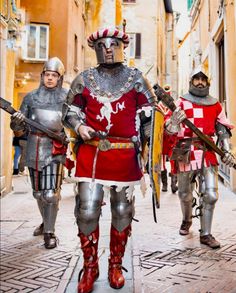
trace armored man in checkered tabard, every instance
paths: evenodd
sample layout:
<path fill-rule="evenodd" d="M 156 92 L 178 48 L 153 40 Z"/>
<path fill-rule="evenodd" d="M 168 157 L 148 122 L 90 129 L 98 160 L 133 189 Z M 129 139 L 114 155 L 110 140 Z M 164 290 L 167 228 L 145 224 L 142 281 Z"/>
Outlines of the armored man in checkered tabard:
<path fill-rule="evenodd" d="M 193 73 L 190 80 L 189 92 L 182 97 L 177 102 L 177 108 L 169 119 L 167 117 L 165 129 L 168 134 L 177 135 L 177 142 L 172 154 L 172 158 L 176 163 L 178 171 L 178 193 L 181 205 L 183 220 L 179 231 L 180 235 L 185 235 L 189 234 L 189 229 L 192 223 L 192 212 L 194 182 L 198 182 L 200 201 L 199 210 L 201 227 L 200 230 L 200 242 L 212 248 L 216 248 L 220 247 L 220 243 L 212 236 L 211 231 L 214 207 L 218 197 L 218 186 L 217 181 L 218 171 L 217 167 L 218 163 L 215 153 L 207 149 L 202 142 L 188 127 L 181 123 L 184 118 L 188 118 L 195 126 L 211 139 L 216 135 L 218 138 L 219 145 L 225 153 L 222 161 L 231 167 L 235 163 L 235 159 L 230 153 L 228 139 L 231 135 L 230 131 L 233 127 L 226 118 L 224 110 L 219 102 L 209 95 L 209 83 L 208 78 L 203 69 L 197 68 Z"/>
<path fill-rule="evenodd" d="M 155 100 L 155 95 L 151 87 L 137 68 L 129 68 L 123 64 L 124 60 L 124 49 L 128 46 L 129 40 L 126 34 L 116 29 L 104 29 L 93 33 L 88 39 L 88 45 L 96 51 L 98 67 L 88 69 L 77 76 L 73 82 L 67 98 L 67 102 L 64 106 L 64 124 L 75 131 L 84 142 L 79 145 L 77 152 L 77 160 L 76 175 L 79 181 L 75 212 L 84 259 L 83 273 L 78 285 L 78 293 L 92 292 L 94 283 L 99 276 L 98 257 L 99 223 L 105 188 L 109 187 L 112 218 L 110 233 L 110 252 L 108 274 L 110 286 L 117 289 L 123 287 L 125 281 L 122 272 L 122 261 L 128 237 L 131 232 L 131 224 L 134 213 L 134 186 L 139 183 L 143 175 L 139 164 L 138 153 L 141 129 L 144 136 L 149 136 L 150 126 L 150 118 L 145 110 L 150 110 L 150 106 Z"/>

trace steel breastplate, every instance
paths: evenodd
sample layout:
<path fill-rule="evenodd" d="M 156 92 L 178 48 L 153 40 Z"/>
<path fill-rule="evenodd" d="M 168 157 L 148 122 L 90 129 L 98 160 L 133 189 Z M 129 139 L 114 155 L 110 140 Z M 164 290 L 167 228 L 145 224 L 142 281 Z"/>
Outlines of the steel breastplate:
<path fill-rule="evenodd" d="M 62 115 L 62 111 L 58 109 L 59 110 L 46 109 L 32 108 L 31 111 L 31 115 L 30 119 L 34 120 L 34 121 L 39 123 L 44 126 L 48 129 L 52 131 L 59 132 L 63 129 L 63 126 L 61 121 Z"/>

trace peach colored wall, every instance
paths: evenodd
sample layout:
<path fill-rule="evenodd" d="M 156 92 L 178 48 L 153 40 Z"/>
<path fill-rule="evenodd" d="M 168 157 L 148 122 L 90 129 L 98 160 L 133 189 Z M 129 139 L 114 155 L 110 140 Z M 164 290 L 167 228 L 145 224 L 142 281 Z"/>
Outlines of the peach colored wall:
<path fill-rule="evenodd" d="M 21 8 L 25 9 L 26 19 L 26 24 L 31 23 L 40 23 L 49 24 L 49 58 L 56 56 L 60 58 L 64 64 L 67 60 L 67 45 L 66 47 L 67 42 L 68 10 L 68 1 L 64 0 L 60 0 L 60 6 L 57 0 L 52 0 L 48 1 L 42 0 L 33 1 L 29 0 L 21 0 Z M 42 67 L 42 64 L 32 63 L 26 63 L 22 60 L 20 60 L 16 68 L 17 72 L 29 72 L 36 73 L 40 71 Z"/>
<path fill-rule="evenodd" d="M 1 159 L 0 157 L 1 163 L 1 173 L 0 175 L 5 177 L 5 187 L 6 189 L 3 194 L 12 191 L 12 168 L 13 164 L 12 155 L 12 132 L 10 129 L 10 114 L 1 112 Z M 13 95 L 14 75 L 15 53 L 13 50 L 7 50 L 5 55 L 6 59 L 5 76 L 6 76 L 5 81 L 5 94 L 3 97 L 11 102 L 12 102 Z"/>

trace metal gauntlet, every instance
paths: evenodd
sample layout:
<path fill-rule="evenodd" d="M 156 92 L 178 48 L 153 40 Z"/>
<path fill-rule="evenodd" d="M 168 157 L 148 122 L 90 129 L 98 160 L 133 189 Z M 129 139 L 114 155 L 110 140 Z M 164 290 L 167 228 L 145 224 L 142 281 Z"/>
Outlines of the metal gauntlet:
<path fill-rule="evenodd" d="M 218 138 L 218 142 L 221 148 L 225 151 L 229 151 L 230 149 L 229 139 L 232 135 L 230 130 L 225 126 L 222 124 L 218 122 L 215 127 L 216 129 L 216 134 Z"/>
<path fill-rule="evenodd" d="M 69 128 L 73 130 L 78 134 L 78 130 L 79 128 L 82 124 L 85 125 L 85 115 L 80 108 L 73 105 L 70 105 L 66 103 L 63 105 L 62 114 L 62 121 L 65 126 L 65 127 Z"/>
<path fill-rule="evenodd" d="M 179 108 L 176 108 L 176 109 L 173 113 L 169 120 L 166 121 L 165 128 L 167 132 L 171 134 L 175 134 L 179 132 L 181 129 L 180 125 L 182 121 L 186 118 L 186 115 L 184 111 Z"/>

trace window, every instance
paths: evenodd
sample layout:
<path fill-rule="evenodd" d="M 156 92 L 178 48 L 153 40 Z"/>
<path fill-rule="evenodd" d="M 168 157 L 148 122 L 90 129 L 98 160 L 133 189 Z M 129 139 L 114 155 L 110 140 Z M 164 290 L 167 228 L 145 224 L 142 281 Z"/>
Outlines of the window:
<path fill-rule="evenodd" d="M 188 0 L 187 2 L 187 6 L 188 10 L 190 10 L 193 4 L 194 0 Z"/>
<path fill-rule="evenodd" d="M 123 3 L 126 4 L 132 3 L 136 3 L 136 0 L 123 0 Z"/>
<path fill-rule="evenodd" d="M 223 105 L 224 103 L 225 109 L 227 109 L 226 102 L 226 97 L 225 80 L 225 64 L 224 47 L 224 38 L 222 38 L 218 45 L 219 59 L 219 100 Z"/>
<path fill-rule="evenodd" d="M 78 39 L 77 35 L 74 35 L 74 71 L 76 71 L 77 73 L 78 69 Z"/>
<path fill-rule="evenodd" d="M 141 34 L 139 33 L 128 33 L 130 40 L 129 47 L 128 58 L 139 59 L 141 58 Z"/>
<path fill-rule="evenodd" d="M 49 35 L 49 26 L 47 25 L 29 24 L 31 25 L 26 26 L 26 32 L 24 44 L 24 48 L 23 59 L 31 61 L 44 61 L 48 60 Z"/>

